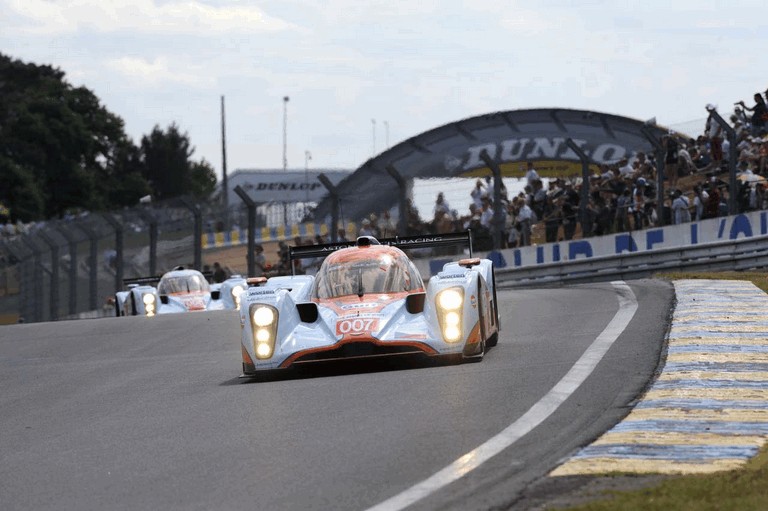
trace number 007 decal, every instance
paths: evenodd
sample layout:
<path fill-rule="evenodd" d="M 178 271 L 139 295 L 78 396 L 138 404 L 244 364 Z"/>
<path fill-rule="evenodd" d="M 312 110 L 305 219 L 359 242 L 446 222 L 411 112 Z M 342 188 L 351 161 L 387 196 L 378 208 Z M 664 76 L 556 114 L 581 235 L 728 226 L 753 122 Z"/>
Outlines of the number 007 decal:
<path fill-rule="evenodd" d="M 358 334 L 375 330 L 378 326 L 378 318 L 350 318 L 348 319 L 343 319 L 337 322 L 336 327 L 337 334 Z"/>

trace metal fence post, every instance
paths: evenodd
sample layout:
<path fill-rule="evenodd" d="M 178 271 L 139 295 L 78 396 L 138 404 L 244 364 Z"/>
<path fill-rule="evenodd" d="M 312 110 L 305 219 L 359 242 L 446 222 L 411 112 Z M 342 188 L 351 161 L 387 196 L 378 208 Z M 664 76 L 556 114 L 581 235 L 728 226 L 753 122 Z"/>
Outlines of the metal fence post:
<path fill-rule="evenodd" d="M 590 157 L 586 155 L 582 149 L 569 137 L 565 141 L 569 148 L 575 152 L 582 164 L 582 184 L 580 202 L 579 213 L 582 230 L 582 236 L 584 236 L 584 229 L 586 224 L 587 208 L 589 200 L 589 190 L 590 186 L 589 177 L 589 165 L 592 161 Z"/>
<path fill-rule="evenodd" d="M 154 214 L 147 210 L 141 209 L 137 211 L 139 215 L 148 225 L 149 227 L 150 247 L 149 268 L 149 275 L 154 276 L 157 274 L 157 253 L 158 231 L 158 221 Z"/>
<path fill-rule="evenodd" d="M 664 202 L 665 159 L 665 152 L 661 141 L 649 130 L 647 126 L 643 126 L 640 131 L 652 145 L 656 151 L 657 175 L 657 188 L 656 192 L 657 210 L 657 221 L 659 226 L 665 225 L 663 210 Z"/>
<path fill-rule="evenodd" d="M 18 307 L 19 321 L 22 322 L 27 318 L 34 318 L 36 314 L 35 309 L 38 305 L 38 300 L 35 300 L 33 295 L 34 289 L 30 289 L 31 286 L 25 284 L 29 284 L 30 279 L 34 280 L 34 275 L 38 273 L 32 262 L 30 262 L 28 255 L 16 247 L 16 242 L 12 241 L 5 244 L 5 247 L 11 255 L 16 258 L 19 272 L 19 303 Z M 30 266 L 33 266 L 30 272 Z"/>
<path fill-rule="evenodd" d="M 486 150 L 483 150 L 479 156 L 489 168 L 492 172 L 494 177 L 494 193 L 493 224 L 493 246 L 496 251 L 502 248 L 504 221 L 501 210 L 501 172 L 500 168 L 495 161 L 491 159 Z"/>
<path fill-rule="evenodd" d="M 116 253 L 115 266 L 115 292 L 122 290 L 123 286 L 123 275 L 124 269 L 123 265 L 124 241 L 124 232 L 122 224 L 119 222 L 111 215 L 107 213 L 103 213 L 101 216 L 113 229 L 115 233 L 115 249 Z M 92 262 L 97 265 L 97 260 Z"/>
<path fill-rule="evenodd" d="M 49 302 L 49 310 L 50 320 L 54 321 L 58 320 L 59 316 L 59 247 L 55 240 L 41 229 L 35 233 L 49 246 L 50 250 L 51 271 L 50 274 L 50 286 L 49 291 L 50 295 Z"/>
<path fill-rule="evenodd" d="M 68 273 L 69 289 L 68 314 L 72 316 L 77 313 L 77 248 L 78 241 L 68 230 L 66 226 L 58 224 L 56 231 L 62 235 L 68 244 L 69 250 L 70 264 Z"/>
<path fill-rule="evenodd" d="M 334 242 L 338 241 L 339 204 L 339 195 L 337 189 L 325 175 L 321 173 L 317 176 L 319 181 L 323 184 L 328 191 L 331 198 L 332 204 L 331 227 L 331 241 Z"/>
<path fill-rule="evenodd" d="M 724 120 L 714 108 L 707 110 L 715 119 L 717 123 L 721 126 L 726 133 L 729 143 L 729 156 L 728 160 L 729 178 L 729 193 L 728 206 L 730 215 L 738 214 L 737 191 L 737 181 L 736 170 L 737 172 L 736 155 L 737 143 L 735 130 Z"/>
<path fill-rule="evenodd" d="M 386 172 L 397 182 L 399 193 L 398 197 L 399 203 L 399 214 L 397 231 L 400 236 L 404 236 L 407 235 L 408 210 L 407 205 L 407 182 L 401 175 L 394 166 L 390 164 L 385 167 Z"/>
<path fill-rule="evenodd" d="M 84 233 L 85 233 L 89 240 L 89 257 L 90 261 L 89 270 L 89 310 L 95 310 L 98 306 L 98 237 L 95 231 L 79 222 L 73 224 Z"/>
<path fill-rule="evenodd" d="M 199 205 L 192 203 L 188 198 L 181 198 L 181 202 L 192 212 L 194 220 L 193 241 L 194 263 L 194 268 L 198 270 L 202 269 L 202 214 Z M 225 227 L 228 228 L 229 223 L 228 214 L 225 223 Z"/>
<path fill-rule="evenodd" d="M 32 252 L 33 262 L 33 293 L 42 289 L 42 281 L 41 274 L 44 269 L 40 259 L 41 253 L 40 249 L 31 239 L 30 234 L 23 234 L 20 239 L 29 247 Z M 33 300 L 33 322 L 40 322 L 43 320 L 42 309 L 42 300 Z"/>
<path fill-rule="evenodd" d="M 244 189 L 238 185 L 233 189 L 246 205 L 248 212 L 248 251 L 247 256 L 248 276 L 255 275 L 255 235 L 256 213 L 256 205 Z"/>

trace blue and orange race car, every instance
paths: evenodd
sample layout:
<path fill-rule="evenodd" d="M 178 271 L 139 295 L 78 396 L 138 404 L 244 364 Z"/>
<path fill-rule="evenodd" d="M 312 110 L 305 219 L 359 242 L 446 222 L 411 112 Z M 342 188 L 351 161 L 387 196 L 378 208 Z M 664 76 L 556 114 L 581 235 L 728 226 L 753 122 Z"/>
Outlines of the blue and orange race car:
<path fill-rule="evenodd" d="M 248 279 L 248 288 L 241 296 L 242 304 L 240 312 L 243 376 L 253 376 L 262 370 L 281 369 L 314 362 L 340 359 L 418 354 L 437 357 L 481 360 L 487 348 L 497 343 L 499 327 L 493 264 L 490 260 L 471 257 L 471 233 L 462 233 L 383 239 L 362 236 L 354 242 L 311 246 L 291 247 L 289 259 L 325 257 L 316 275 L 298 275 Z M 446 246 L 458 244 L 469 246 L 469 256 L 447 264 L 425 284 L 419 272 L 404 250 Z"/>
<path fill-rule="evenodd" d="M 246 279 L 238 275 L 233 275 L 222 283 L 210 284 L 207 279 L 200 271 L 177 267 L 159 277 L 146 277 L 124 280 L 127 290 L 116 292 L 115 305 L 116 316 L 134 315 L 151 317 L 160 314 L 214 310 L 236 309 L 240 308 L 240 296 L 246 288 Z"/>

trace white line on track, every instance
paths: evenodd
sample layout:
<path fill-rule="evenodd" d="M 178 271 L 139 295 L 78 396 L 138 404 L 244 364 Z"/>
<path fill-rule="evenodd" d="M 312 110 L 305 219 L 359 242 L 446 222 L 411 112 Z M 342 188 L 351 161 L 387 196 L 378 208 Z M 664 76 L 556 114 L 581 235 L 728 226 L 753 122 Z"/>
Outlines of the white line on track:
<path fill-rule="evenodd" d="M 540 400 L 535 404 L 522 416 L 495 436 L 433 475 L 400 493 L 368 509 L 367 511 L 396 511 L 401 510 L 428 496 L 462 477 L 511 445 L 546 420 L 589 376 L 611 346 L 633 318 L 638 306 L 635 295 L 626 283 L 619 281 L 612 283 L 619 302 L 619 309 L 607 326 L 587 349 L 564 377 Z"/>

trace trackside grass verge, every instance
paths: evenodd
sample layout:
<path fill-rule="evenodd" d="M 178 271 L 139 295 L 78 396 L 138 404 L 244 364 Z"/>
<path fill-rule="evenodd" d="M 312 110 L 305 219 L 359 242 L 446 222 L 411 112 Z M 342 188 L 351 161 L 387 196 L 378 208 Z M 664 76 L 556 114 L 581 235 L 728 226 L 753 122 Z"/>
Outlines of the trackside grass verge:
<path fill-rule="evenodd" d="M 711 510 L 724 511 L 763 511 L 768 509 L 768 446 L 764 445 L 760 452 L 741 469 L 704 475 L 670 476 L 657 486 L 634 491 L 610 491 L 605 493 L 605 500 L 597 500 L 590 503 L 567 508 L 571 511 L 606 511 L 610 510 L 635 511 L 661 510 L 666 511 L 690 510 L 703 511 Z M 750 280 L 758 287 L 768 293 L 768 273 L 752 272 L 720 272 L 716 273 L 679 273 L 659 274 L 654 277 L 670 280 L 685 279 L 717 279 Z"/>

